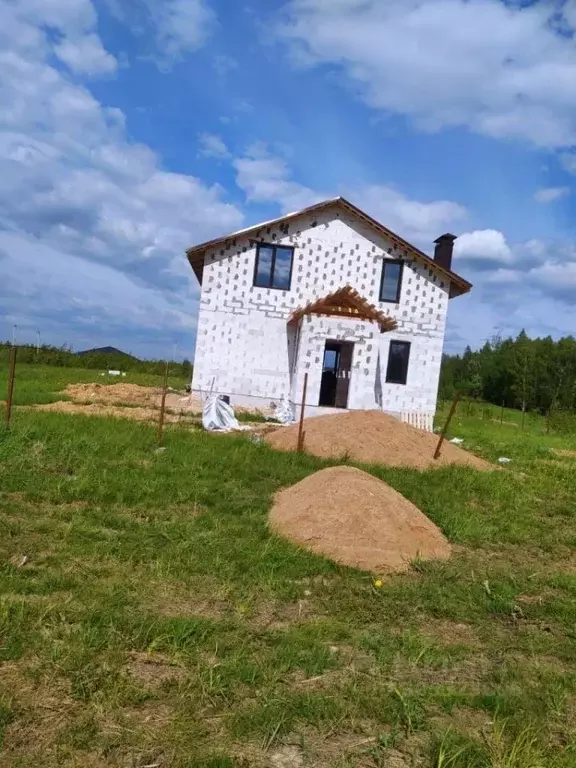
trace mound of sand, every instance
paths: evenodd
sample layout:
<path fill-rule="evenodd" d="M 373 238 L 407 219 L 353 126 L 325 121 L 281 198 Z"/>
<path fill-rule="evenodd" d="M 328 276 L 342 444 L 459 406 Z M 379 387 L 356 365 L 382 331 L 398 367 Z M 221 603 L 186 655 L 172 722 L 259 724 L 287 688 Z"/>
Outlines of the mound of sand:
<path fill-rule="evenodd" d="M 148 407 L 159 407 L 163 389 L 124 383 L 105 385 L 97 383 L 69 384 L 64 391 L 74 402 L 85 403 L 96 403 L 108 405 L 124 405 Z M 169 393 L 167 399 L 167 407 L 184 410 L 194 410 L 198 412 L 202 410 L 202 404 L 200 398 L 194 396 L 183 399 L 179 394 Z"/>
<path fill-rule="evenodd" d="M 415 428 L 382 411 L 351 411 L 338 414 L 322 416 L 306 419 L 304 423 L 305 436 L 304 447 L 307 452 L 323 458 L 349 459 L 359 462 L 424 469 L 449 464 L 468 465 L 480 470 L 493 469 L 489 463 L 446 441 L 443 445 L 441 456 L 437 461 L 433 457 L 439 436 Z M 275 430 L 267 435 L 265 439 L 273 448 L 289 451 L 296 450 L 298 430 L 298 425 Z"/>
<path fill-rule="evenodd" d="M 369 474 L 355 468 L 343 466 L 321 470 L 298 483 L 277 493 L 268 519 L 271 530 L 310 550 L 342 564 L 359 568 L 379 574 L 407 570 L 414 559 L 447 559 L 451 552 L 450 545 L 439 529 L 413 504 L 387 484 Z"/>

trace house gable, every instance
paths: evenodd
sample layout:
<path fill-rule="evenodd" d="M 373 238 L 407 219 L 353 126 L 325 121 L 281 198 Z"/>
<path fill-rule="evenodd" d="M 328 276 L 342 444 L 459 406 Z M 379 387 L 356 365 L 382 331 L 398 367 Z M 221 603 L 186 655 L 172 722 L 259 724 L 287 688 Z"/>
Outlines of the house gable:
<path fill-rule="evenodd" d="M 373 230 L 376 235 L 390 243 L 392 249 L 399 251 L 403 257 L 415 259 L 424 266 L 447 279 L 450 284 L 450 298 L 460 295 L 469 291 L 472 285 L 456 273 L 446 268 L 362 211 L 344 198 L 340 197 L 313 205 L 297 212 L 286 215 L 195 246 L 187 250 L 186 255 L 200 283 L 203 283 L 204 262 L 207 252 L 219 249 L 222 255 L 231 248 L 236 247 L 240 241 L 264 242 L 273 229 L 278 229 L 286 235 L 298 229 L 299 220 L 322 213 L 333 207 L 346 212 Z"/>

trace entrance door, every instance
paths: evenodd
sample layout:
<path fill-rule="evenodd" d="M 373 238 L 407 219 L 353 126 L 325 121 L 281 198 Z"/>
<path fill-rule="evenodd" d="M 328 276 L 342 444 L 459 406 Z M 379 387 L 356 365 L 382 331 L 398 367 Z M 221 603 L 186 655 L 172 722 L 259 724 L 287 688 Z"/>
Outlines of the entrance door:
<path fill-rule="evenodd" d="M 325 346 L 319 402 L 319 406 L 346 408 L 348 404 L 348 398 L 353 350 L 353 342 L 339 342 L 327 341 Z"/>

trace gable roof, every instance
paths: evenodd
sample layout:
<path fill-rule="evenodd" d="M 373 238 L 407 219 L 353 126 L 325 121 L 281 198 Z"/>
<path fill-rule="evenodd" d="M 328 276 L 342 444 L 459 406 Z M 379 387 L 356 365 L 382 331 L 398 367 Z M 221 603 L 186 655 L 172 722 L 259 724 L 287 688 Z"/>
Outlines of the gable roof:
<path fill-rule="evenodd" d="M 437 272 L 445 276 L 451 283 L 450 297 L 458 296 L 471 290 L 472 284 L 454 272 L 443 267 L 432 258 L 390 230 L 344 198 L 336 197 L 310 206 L 296 212 L 290 213 L 272 220 L 259 223 L 255 225 L 192 247 L 186 251 L 187 257 L 200 283 L 202 283 L 204 256 L 206 250 L 224 243 L 232 239 L 257 233 L 262 228 L 289 222 L 303 215 L 322 211 L 333 206 L 337 206 L 346 210 L 365 222 L 375 230 L 393 243 L 424 262 L 426 266 L 434 268 Z"/>
<path fill-rule="evenodd" d="M 381 331 L 387 331 L 394 330 L 397 326 L 396 320 L 372 305 L 351 286 L 346 286 L 326 296 L 313 301 L 294 311 L 288 320 L 288 324 L 296 323 L 301 318 L 306 315 L 313 314 L 361 319 L 378 323 Z"/>

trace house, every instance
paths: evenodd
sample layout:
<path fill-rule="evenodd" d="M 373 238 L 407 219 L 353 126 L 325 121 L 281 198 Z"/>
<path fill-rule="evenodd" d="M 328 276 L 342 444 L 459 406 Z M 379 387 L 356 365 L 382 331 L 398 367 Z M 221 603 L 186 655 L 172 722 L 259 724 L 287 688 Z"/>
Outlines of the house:
<path fill-rule="evenodd" d="M 304 378 L 307 373 L 306 413 L 310 415 L 328 412 L 335 408 L 384 410 L 430 431 L 435 410 L 449 299 L 470 291 L 471 284 L 451 270 L 454 235 L 446 234 L 438 238 L 432 259 L 343 198 L 336 198 L 188 249 L 187 256 L 201 287 L 192 391 L 227 394 L 232 404 L 263 408 L 284 397 L 299 405 L 303 394 Z"/>

